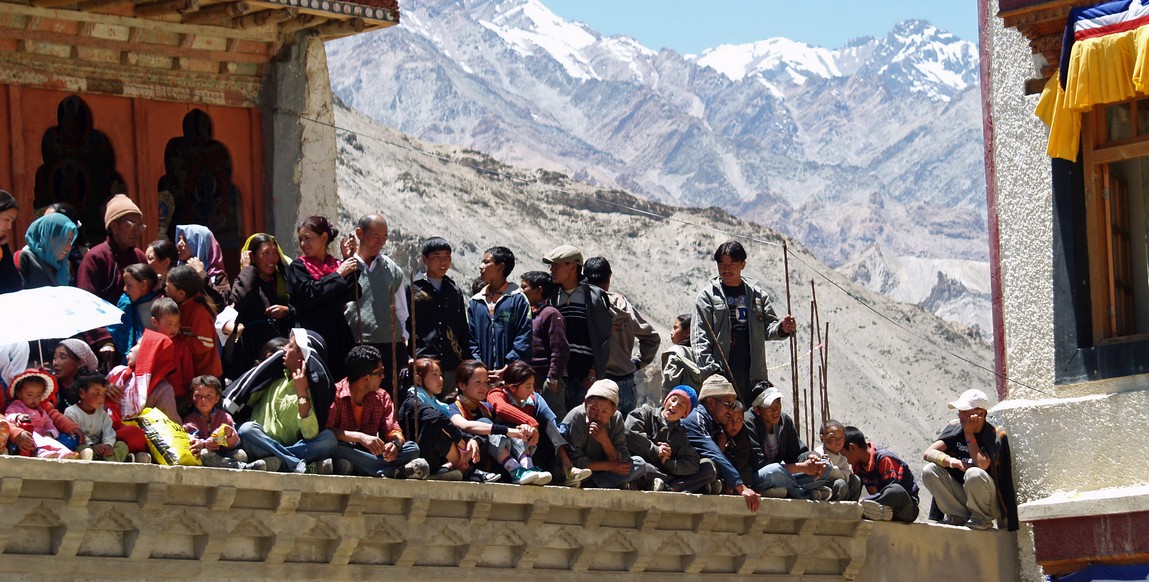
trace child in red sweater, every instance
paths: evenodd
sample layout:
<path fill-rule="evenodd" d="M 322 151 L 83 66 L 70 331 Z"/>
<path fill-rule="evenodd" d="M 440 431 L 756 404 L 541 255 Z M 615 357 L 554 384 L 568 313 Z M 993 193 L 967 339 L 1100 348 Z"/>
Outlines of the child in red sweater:
<path fill-rule="evenodd" d="M 219 377 L 223 375 L 222 364 L 216 341 L 215 321 L 216 309 L 209 299 L 203 294 L 204 280 L 192 267 L 180 266 L 169 271 L 166 281 L 166 294 L 179 305 L 181 326 L 180 333 L 188 338 L 194 368 L 193 376 L 208 375 Z M 186 394 L 187 384 L 181 390 Z"/>

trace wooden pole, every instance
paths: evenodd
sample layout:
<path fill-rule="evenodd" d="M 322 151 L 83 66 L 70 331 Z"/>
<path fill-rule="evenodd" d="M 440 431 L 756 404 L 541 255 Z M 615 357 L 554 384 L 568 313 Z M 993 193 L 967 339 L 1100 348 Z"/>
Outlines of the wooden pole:
<path fill-rule="evenodd" d="M 417 344 L 418 340 L 414 299 L 415 294 L 414 285 L 414 268 L 412 268 L 409 275 L 408 298 L 408 314 L 410 322 L 411 334 L 410 340 L 411 344 L 409 353 L 412 357 L 409 358 L 410 364 L 409 369 L 412 382 L 414 389 L 415 400 L 414 404 L 415 408 L 415 414 L 414 427 L 416 438 L 419 433 L 419 417 L 420 403 L 417 392 L 419 383 L 416 376 L 415 361 L 417 358 Z"/>
<path fill-rule="evenodd" d="M 398 390 L 397 347 L 397 342 L 396 333 L 398 324 L 396 312 L 396 306 L 392 297 L 390 309 L 391 333 L 391 366 L 390 371 L 393 401 L 397 401 Z"/>
<path fill-rule="evenodd" d="M 813 399 L 814 395 L 814 364 L 815 336 L 817 335 L 814 327 L 815 317 L 815 302 L 811 301 L 810 315 L 811 331 L 809 346 L 810 346 L 809 387 L 809 399 Z M 812 406 L 812 401 L 807 399 L 807 410 L 810 410 Z M 813 288 L 813 281 L 810 286 Z"/>
<path fill-rule="evenodd" d="M 824 409 L 823 420 L 832 419 L 828 393 L 828 360 L 830 325 L 827 321 L 825 327 L 825 333 L 823 343 L 823 403 Z"/>
<path fill-rule="evenodd" d="M 800 417 L 799 410 L 799 386 L 797 366 L 798 359 L 797 350 L 797 339 L 796 332 L 789 337 L 790 365 L 790 375 L 792 387 L 792 398 L 795 423 L 799 422 Z M 788 248 L 786 240 L 783 238 L 784 267 L 787 308 L 787 315 L 792 315 L 792 310 L 790 276 L 788 261 Z M 795 430 L 800 430 L 797 425 Z"/>

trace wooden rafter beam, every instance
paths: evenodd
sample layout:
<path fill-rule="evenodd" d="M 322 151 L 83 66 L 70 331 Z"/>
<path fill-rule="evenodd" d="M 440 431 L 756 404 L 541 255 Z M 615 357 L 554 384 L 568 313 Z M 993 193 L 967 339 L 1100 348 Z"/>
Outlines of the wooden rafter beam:
<path fill-rule="evenodd" d="M 77 10 L 84 11 L 95 11 L 125 6 L 133 4 L 132 0 L 85 0 L 77 4 Z"/>
<path fill-rule="evenodd" d="M 184 15 L 181 22 L 185 24 L 216 24 L 225 19 L 229 20 L 236 17 L 245 15 L 252 10 L 252 6 L 245 2 L 230 2 L 222 4 L 215 4 L 202 8 L 194 13 Z"/>
<path fill-rule="evenodd" d="M 367 24 L 365 20 L 361 18 L 346 20 L 331 20 L 318 26 L 314 29 L 319 37 L 325 39 L 331 39 L 360 33 L 367 28 Z"/>
<path fill-rule="evenodd" d="M 231 28 L 242 30 L 253 28 L 276 25 L 293 19 L 298 16 L 298 10 L 289 8 L 280 10 L 270 9 L 256 12 L 233 18 L 230 23 Z"/>
<path fill-rule="evenodd" d="M 177 14 L 182 15 L 198 11 L 201 5 L 199 0 L 165 0 L 154 3 L 135 7 L 134 16 L 144 18 L 151 18 Z"/>
<path fill-rule="evenodd" d="M 77 4 L 77 0 L 31 0 L 30 5 L 37 8 L 55 8 Z"/>
<path fill-rule="evenodd" d="M 291 36 L 302 30 L 320 25 L 327 20 L 310 14 L 300 14 L 294 20 L 290 20 L 281 25 L 279 28 L 281 35 Z"/>

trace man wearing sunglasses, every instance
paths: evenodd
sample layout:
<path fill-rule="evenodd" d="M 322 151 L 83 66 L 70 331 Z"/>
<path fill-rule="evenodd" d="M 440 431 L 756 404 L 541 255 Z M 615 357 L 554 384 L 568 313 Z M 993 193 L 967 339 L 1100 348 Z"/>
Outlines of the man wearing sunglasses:
<path fill-rule="evenodd" d="M 719 478 L 736 492 L 743 497 L 750 511 L 757 512 L 760 501 L 760 494 L 754 489 L 754 485 L 761 485 L 765 479 L 760 470 L 755 476 L 755 483 L 745 484 L 738 471 L 723 452 L 717 441 L 722 433 L 724 425 L 735 412 L 737 398 L 734 386 L 728 379 L 721 375 L 712 375 L 705 380 L 699 393 L 699 404 L 682 423 L 686 431 L 690 443 L 703 458 L 710 459 L 716 466 Z"/>

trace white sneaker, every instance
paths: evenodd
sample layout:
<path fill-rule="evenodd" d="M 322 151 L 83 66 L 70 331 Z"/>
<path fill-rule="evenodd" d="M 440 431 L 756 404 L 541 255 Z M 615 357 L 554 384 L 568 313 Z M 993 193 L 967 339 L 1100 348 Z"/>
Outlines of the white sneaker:
<path fill-rule="evenodd" d="M 860 503 L 863 509 L 863 516 L 867 519 L 875 521 L 891 521 L 893 517 L 893 509 L 889 507 L 872 500 L 862 500 Z"/>
<path fill-rule="evenodd" d="M 146 452 L 141 452 L 139 453 L 135 453 L 134 458 L 135 463 L 152 464 L 152 458 L 150 454 Z"/>
<path fill-rule="evenodd" d="M 429 465 L 425 459 L 417 458 L 408 463 L 402 468 L 401 473 L 404 479 L 423 480 L 427 479 L 430 473 Z"/>
<path fill-rule="evenodd" d="M 82 460 L 89 461 L 93 460 L 94 454 L 93 449 L 89 447 L 84 449 L 79 452 L 79 459 Z"/>

